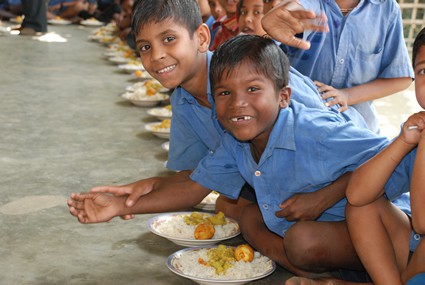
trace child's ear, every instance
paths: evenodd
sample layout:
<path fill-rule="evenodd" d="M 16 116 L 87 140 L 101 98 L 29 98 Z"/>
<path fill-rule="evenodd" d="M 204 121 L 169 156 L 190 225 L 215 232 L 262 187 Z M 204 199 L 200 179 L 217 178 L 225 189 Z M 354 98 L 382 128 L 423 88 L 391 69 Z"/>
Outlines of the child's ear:
<path fill-rule="evenodd" d="M 279 102 L 280 108 L 283 108 L 281 109 L 288 107 L 290 103 L 291 92 L 292 92 L 290 87 L 287 86 L 287 87 L 282 88 L 279 92 L 280 101 Z"/>
<path fill-rule="evenodd" d="M 198 38 L 198 48 L 200 52 L 204 52 L 208 51 L 208 50 L 210 43 L 211 38 L 210 33 L 210 31 L 207 25 L 203 23 L 196 29 L 195 34 Z"/>

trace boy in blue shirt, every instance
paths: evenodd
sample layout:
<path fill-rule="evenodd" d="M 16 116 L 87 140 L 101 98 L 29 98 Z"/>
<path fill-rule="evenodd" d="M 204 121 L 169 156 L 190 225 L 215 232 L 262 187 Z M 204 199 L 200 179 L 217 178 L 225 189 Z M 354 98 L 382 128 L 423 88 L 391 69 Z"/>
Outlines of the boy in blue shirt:
<path fill-rule="evenodd" d="M 263 23 L 267 32 L 271 32 L 273 37 L 280 42 L 290 60 L 292 66 L 315 81 L 324 99 L 329 99 L 328 104 L 341 104 L 340 112 L 344 112 L 348 109 L 354 108 L 361 113 L 371 130 L 379 132 L 378 116 L 373 104 L 373 100 L 392 95 L 409 87 L 412 83 L 413 73 L 403 34 L 403 28 L 401 12 L 398 3 L 394 0 L 373 0 L 357 1 L 335 0 L 300 0 L 298 10 L 290 12 L 294 7 L 288 7 L 286 3 L 274 10 L 263 18 Z M 306 19 L 300 13 L 299 9 L 304 9 L 316 15 L 324 14 L 328 20 L 321 22 L 328 26 L 327 33 L 317 32 L 299 23 L 305 23 Z M 309 49 L 305 50 L 297 47 L 295 39 L 309 41 L 311 45 Z M 289 30 L 293 31 L 292 37 L 288 38 L 293 42 L 288 42 L 285 34 Z M 276 16 L 278 23 L 268 24 Z M 290 29 L 285 29 L 285 25 L 290 25 Z M 297 27 L 305 27 L 298 31 Z"/>
<path fill-rule="evenodd" d="M 245 207 L 239 221 L 244 236 L 252 245 L 290 271 L 302 275 L 314 274 L 292 264 L 297 254 L 301 254 L 300 249 L 308 249 L 312 242 L 316 248 L 308 253 L 314 254 L 318 251 L 326 252 L 326 258 L 319 257 L 314 272 L 322 272 L 344 266 L 360 267 L 350 240 L 345 223 L 345 199 L 331 205 L 317 217 L 308 222 L 299 222 L 297 217 L 287 216 L 283 202 L 297 194 L 312 196 L 306 203 L 312 208 L 316 207 L 317 194 L 342 176 L 351 171 L 385 147 L 388 142 L 386 138 L 380 137 L 366 129 L 357 127 L 334 112 L 321 109 L 309 108 L 295 101 L 290 101 L 291 89 L 288 85 L 289 61 L 280 49 L 272 40 L 250 35 L 243 35 L 234 38 L 221 45 L 214 55 L 211 64 L 210 78 L 215 100 L 215 115 L 225 130 L 218 148 L 212 153 L 203 158 L 192 174 L 184 179 L 157 182 L 129 208 L 125 203 L 127 196 L 120 197 L 97 193 L 72 194 L 68 203 L 71 213 L 82 223 L 105 222 L 117 216 L 181 210 L 198 204 L 213 189 L 232 199 L 237 199 L 246 181 L 255 189 L 257 203 Z M 159 68 L 162 73 L 171 68 Z M 305 240 L 310 236 L 315 240 Z"/>
<path fill-rule="evenodd" d="M 171 179 L 185 179 L 197 165 L 202 158 L 216 150 L 224 133 L 223 129 L 213 112 L 214 106 L 208 78 L 209 64 L 212 54 L 208 51 L 209 39 L 209 30 L 203 23 L 196 0 L 159 1 L 149 0 L 137 2 L 134 7 L 132 28 L 135 35 L 138 49 L 143 64 L 147 71 L 165 87 L 175 89 L 171 97 L 171 103 L 173 111 L 170 139 L 170 147 L 167 168 L 179 172 L 173 175 Z M 308 107 L 326 110 L 313 82 L 295 70 L 290 68 L 290 85 L 293 89 L 292 97 Z M 154 184 L 167 178 L 153 177 L 122 186 L 116 187 L 111 186 L 95 187 L 93 191 L 111 192 L 115 194 L 130 194 L 129 204 L 133 203 L 140 195 L 151 190 Z M 233 200 L 220 197 L 217 203 L 217 210 L 222 210 L 228 216 L 238 219 L 240 208 L 256 198 L 248 186 L 241 199 Z M 305 215 L 318 214 L 333 203 L 326 199 L 314 210 L 301 208 L 303 198 L 299 197 L 290 209 L 301 217 Z M 336 201 L 342 198 L 345 192 L 345 186 L 341 186 L 341 197 L 329 193 Z M 362 119 L 358 114 L 359 125 Z M 329 195 L 324 191 L 324 196 Z"/>

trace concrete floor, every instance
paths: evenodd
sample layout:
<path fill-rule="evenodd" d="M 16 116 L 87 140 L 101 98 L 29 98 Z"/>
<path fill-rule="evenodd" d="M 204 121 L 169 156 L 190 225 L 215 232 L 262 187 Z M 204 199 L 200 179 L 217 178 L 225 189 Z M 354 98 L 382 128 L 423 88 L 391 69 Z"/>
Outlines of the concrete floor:
<path fill-rule="evenodd" d="M 0 284 L 40 284 L 194 284 L 192 282 L 176 275 L 166 268 L 166 258 L 181 247 L 151 233 L 145 223 L 154 215 L 142 215 L 131 221 L 114 220 L 110 223 L 90 225 L 81 225 L 68 212 L 66 201 L 71 192 L 85 191 L 96 185 L 124 184 L 145 177 L 169 174 L 163 166 L 168 154 L 160 146 L 164 141 L 143 130 L 143 124 L 154 120 L 146 112 L 148 108 L 136 107 L 118 97 L 131 82 L 131 76 L 122 72 L 102 57 L 105 47 L 87 40 L 93 28 L 70 26 L 49 26 L 49 32 L 54 32 L 63 37 L 67 42 L 41 42 L 29 37 L 0 35 L 0 163 Z M 406 104 L 406 96 L 412 97 L 410 92 L 376 104 L 383 110 L 384 132 L 394 136 L 402 119 L 412 110 L 413 103 Z M 251 284 L 281 284 L 291 275 L 279 267 L 272 275 Z M 234 245 L 243 241 L 240 236 L 225 243 Z"/>

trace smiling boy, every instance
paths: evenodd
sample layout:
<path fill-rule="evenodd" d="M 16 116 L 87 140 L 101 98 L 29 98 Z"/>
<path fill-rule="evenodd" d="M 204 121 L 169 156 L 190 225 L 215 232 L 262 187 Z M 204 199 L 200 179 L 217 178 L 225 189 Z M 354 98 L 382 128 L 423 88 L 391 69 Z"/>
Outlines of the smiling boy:
<path fill-rule="evenodd" d="M 284 217 L 282 203 L 296 194 L 315 194 L 372 156 L 388 143 L 386 139 L 346 121 L 334 112 L 306 107 L 295 101 L 291 102 L 291 89 L 288 85 L 289 65 L 287 58 L 272 40 L 250 35 L 242 35 L 229 40 L 218 49 L 212 58 L 210 78 L 216 105 L 216 115 L 221 125 L 226 129 L 219 147 L 201 161 L 192 174 L 184 179 L 155 183 L 150 191 L 136 201 L 132 207 L 125 206 L 127 196 L 116 197 L 100 193 L 90 193 L 72 194 L 69 202 L 70 212 L 82 223 L 91 223 L 107 221 L 116 216 L 182 210 L 197 204 L 213 189 L 232 199 L 238 199 L 242 187 L 247 181 L 254 189 L 259 203 L 245 208 L 241 228 L 248 231 L 249 242 L 288 270 L 304 275 L 308 274 L 288 261 L 287 252 L 294 243 L 286 240 L 285 235 L 300 222 Z M 327 252 L 326 258 L 319 258 L 315 272 L 326 271 L 344 265 L 359 266 L 345 226 L 345 199 L 326 209 L 316 220 L 310 222 L 309 226 L 321 251 Z M 309 243 L 303 238 L 296 241 L 298 249 Z M 162 67 L 157 70 L 163 74 L 169 69 Z M 317 205 L 317 200 L 313 199 L 308 201 L 313 206 Z"/>

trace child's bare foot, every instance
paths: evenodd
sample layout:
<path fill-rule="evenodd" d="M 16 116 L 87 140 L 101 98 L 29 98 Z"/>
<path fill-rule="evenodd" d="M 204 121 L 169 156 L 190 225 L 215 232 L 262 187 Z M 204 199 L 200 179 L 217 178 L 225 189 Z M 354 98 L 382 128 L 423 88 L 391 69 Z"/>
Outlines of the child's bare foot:
<path fill-rule="evenodd" d="M 345 285 L 354 284 L 358 285 L 361 284 L 361 283 L 358 283 L 347 282 L 343 280 L 339 279 L 331 278 L 327 278 L 311 279 L 303 277 L 292 277 L 286 281 L 284 285 Z M 370 284 L 368 283 L 362 283 L 362 284 Z"/>

